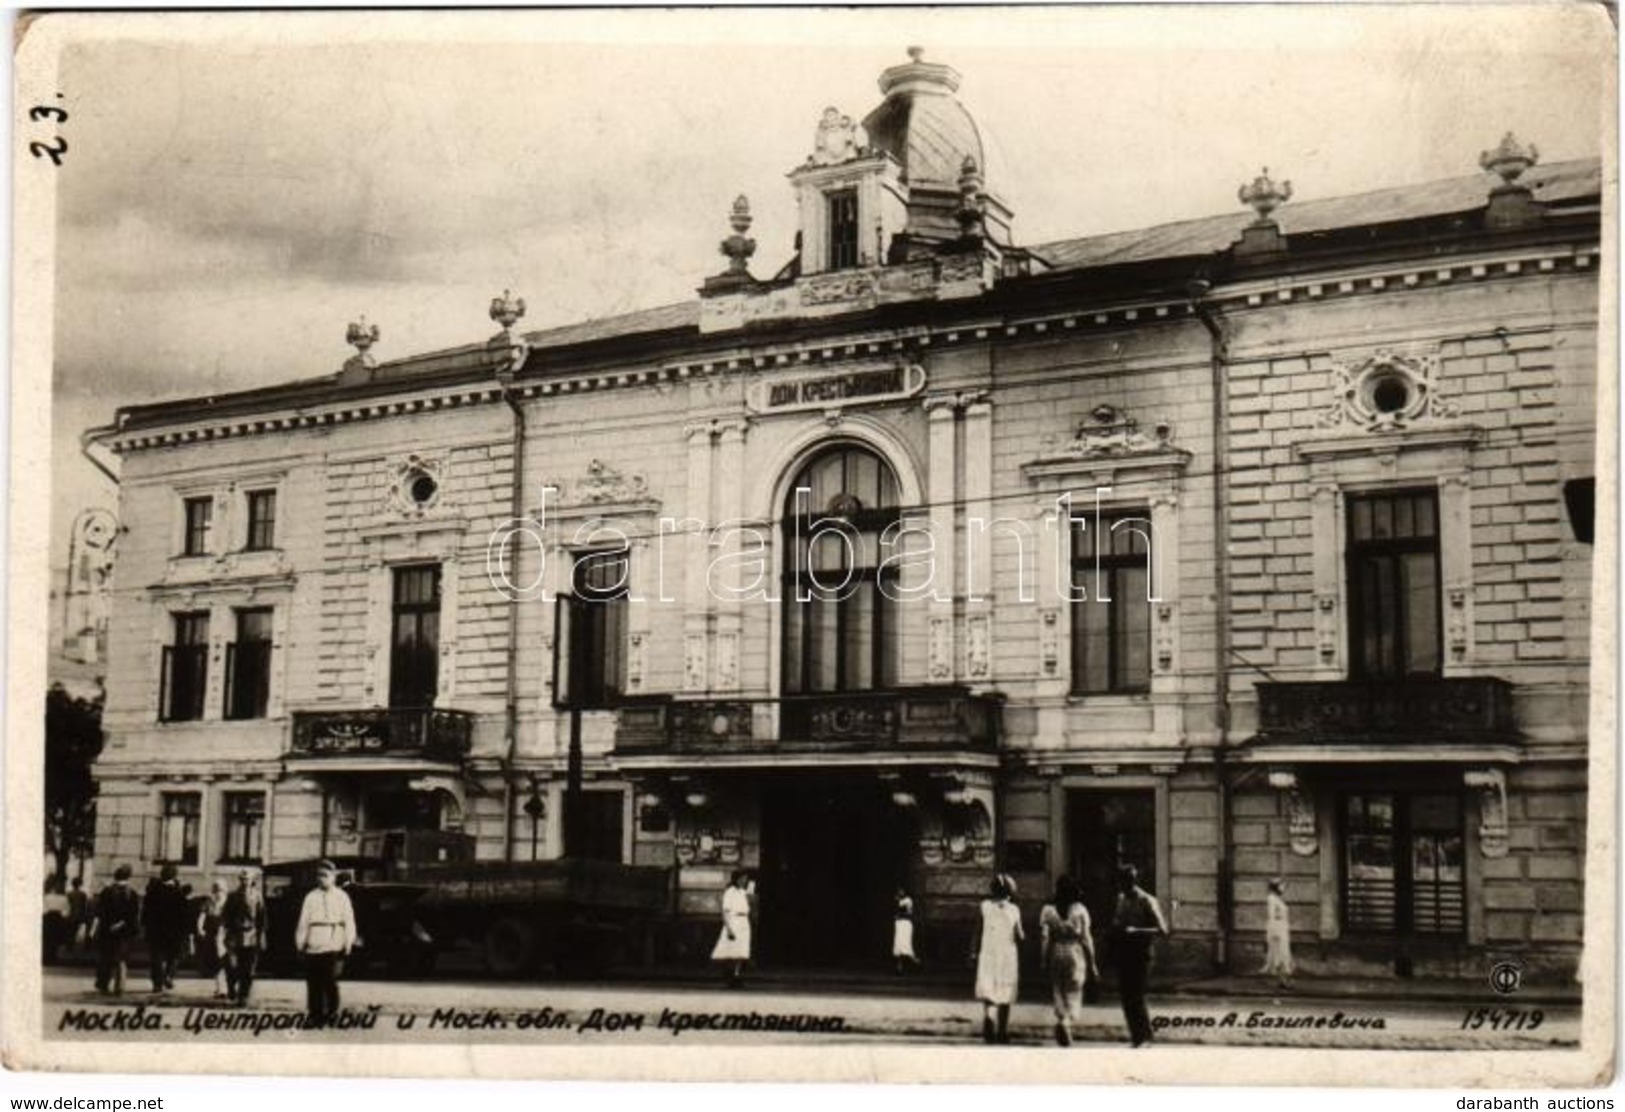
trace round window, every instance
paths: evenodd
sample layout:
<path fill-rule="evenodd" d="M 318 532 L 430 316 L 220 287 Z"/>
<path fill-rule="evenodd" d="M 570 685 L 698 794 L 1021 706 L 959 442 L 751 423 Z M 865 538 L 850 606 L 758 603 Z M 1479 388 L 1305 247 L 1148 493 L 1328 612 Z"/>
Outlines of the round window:
<path fill-rule="evenodd" d="M 426 505 L 434 499 L 438 489 L 435 479 L 427 473 L 419 472 L 411 477 L 407 485 L 408 492 L 413 502 L 418 505 Z"/>
<path fill-rule="evenodd" d="M 1397 375 L 1386 375 L 1376 379 L 1371 386 L 1370 398 L 1373 409 L 1380 414 L 1391 414 L 1400 412 L 1408 406 L 1411 400 L 1411 386 L 1405 379 Z"/>

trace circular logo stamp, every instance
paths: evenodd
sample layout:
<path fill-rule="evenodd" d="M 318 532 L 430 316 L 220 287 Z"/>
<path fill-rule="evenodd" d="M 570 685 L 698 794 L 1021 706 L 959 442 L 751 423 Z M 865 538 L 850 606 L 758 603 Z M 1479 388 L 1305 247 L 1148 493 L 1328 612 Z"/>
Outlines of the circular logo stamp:
<path fill-rule="evenodd" d="M 1491 968 L 1489 979 L 1492 990 L 1501 995 L 1510 995 L 1518 991 L 1521 986 L 1523 970 L 1522 964 L 1516 961 L 1504 960 L 1495 963 Z"/>

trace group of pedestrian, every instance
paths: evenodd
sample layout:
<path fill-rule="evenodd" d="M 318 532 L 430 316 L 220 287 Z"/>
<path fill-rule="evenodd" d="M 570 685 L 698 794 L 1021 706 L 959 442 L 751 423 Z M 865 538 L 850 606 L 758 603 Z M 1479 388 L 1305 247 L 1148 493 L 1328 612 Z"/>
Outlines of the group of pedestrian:
<path fill-rule="evenodd" d="M 131 885 L 132 870 L 126 864 L 116 867 L 112 882 L 100 891 L 89 911 L 86 935 L 96 952 L 95 988 L 105 995 L 123 995 L 126 985 L 129 950 L 136 939 L 145 938 L 153 994 L 172 992 L 178 965 L 188 950 L 197 953 L 200 972 L 215 981 L 217 997 L 242 1006 L 247 1004 L 265 941 L 266 911 L 263 898 L 250 871 L 239 871 L 237 887 L 228 894 L 223 883 L 216 881 L 200 911 L 194 915 L 189 889 L 180 884 L 175 866 L 165 865 L 140 896 Z"/>
<path fill-rule="evenodd" d="M 1053 900 L 1042 908 L 1039 919 L 1041 961 L 1049 984 L 1055 1018 L 1054 1035 L 1058 1044 L 1068 1047 L 1086 995 L 1096 997 L 1101 980 L 1090 917 L 1075 879 L 1063 875 L 1056 882 Z M 1139 885 L 1138 871 L 1126 864 L 1118 870 L 1118 893 L 1107 942 L 1131 1043 L 1135 1048 L 1152 1041 L 1152 1029 L 1145 996 L 1156 940 L 1169 932 L 1157 899 Z M 1020 948 L 1025 936 L 1014 880 L 1003 873 L 992 880 L 988 898 L 981 902 L 976 952 L 975 996 L 983 1005 L 982 1035 L 988 1044 L 1009 1042 L 1009 1015 L 1018 993 Z"/>

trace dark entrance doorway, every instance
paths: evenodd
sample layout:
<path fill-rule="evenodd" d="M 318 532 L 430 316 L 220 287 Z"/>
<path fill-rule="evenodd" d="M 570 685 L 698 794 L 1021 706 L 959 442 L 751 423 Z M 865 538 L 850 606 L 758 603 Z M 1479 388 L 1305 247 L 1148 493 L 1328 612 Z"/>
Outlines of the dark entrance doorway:
<path fill-rule="evenodd" d="M 1138 870 L 1141 886 L 1154 891 L 1156 883 L 1156 819 L 1155 792 L 1150 789 L 1124 789 L 1102 790 L 1069 790 L 1067 805 L 1069 872 L 1081 883 L 1096 938 L 1105 937 L 1115 908 L 1116 874 L 1120 865 L 1131 864 Z M 1165 894 L 1158 894 L 1166 905 Z"/>
<path fill-rule="evenodd" d="M 762 864 L 758 886 L 759 926 L 758 952 L 764 964 L 789 968 L 882 966 L 889 963 L 895 888 L 908 882 L 909 849 L 914 839 L 908 813 L 894 805 L 881 782 L 798 777 L 764 785 L 761 800 Z"/>

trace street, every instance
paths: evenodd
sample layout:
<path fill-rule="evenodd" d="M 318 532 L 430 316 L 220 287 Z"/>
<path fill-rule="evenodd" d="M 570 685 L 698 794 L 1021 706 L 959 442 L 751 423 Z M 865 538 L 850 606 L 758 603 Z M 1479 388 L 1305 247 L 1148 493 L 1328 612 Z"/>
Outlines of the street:
<path fill-rule="evenodd" d="M 973 1000 L 944 999 L 941 995 L 787 990 L 782 984 L 739 989 L 663 984 L 501 984 L 454 979 L 426 981 L 347 981 L 342 985 L 345 1019 L 342 1027 L 308 1031 L 299 1026 L 305 986 L 297 979 L 270 979 L 256 983 L 252 1006 L 238 1010 L 211 999 L 210 982 L 184 976 L 174 992 L 158 997 L 143 991 L 146 979 L 131 977 L 131 989 L 117 1000 L 95 993 L 88 971 L 53 969 L 44 974 L 44 1032 L 47 1038 L 175 1041 L 192 1039 L 237 1041 L 294 1040 L 503 1044 L 703 1043 L 915 1041 L 980 1042 L 981 1009 Z M 1152 995 L 1151 1003 L 1158 1041 L 1168 1044 L 1395 1049 L 1525 1050 L 1577 1045 L 1581 1010 L 1576 1004 L 1450 1003 L 1417 1000 L 1318 998 L 1290 991 L 1277 996 Z M 1012 1042 L 1027 1045 L 1052 1044 L 1051 1008 L 1033 992 L 1011 1012 Z M 1125 1027 L 1115 998 L 1085 1008 L 1073 1034 L 1080 1043 L 1122 1042 Z"/>

